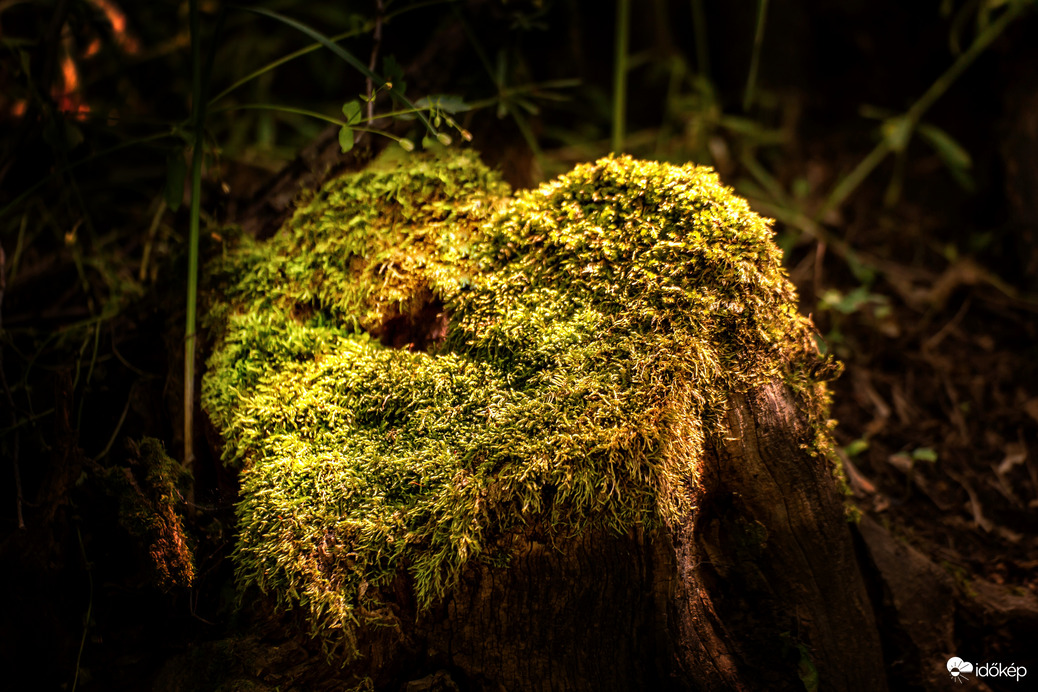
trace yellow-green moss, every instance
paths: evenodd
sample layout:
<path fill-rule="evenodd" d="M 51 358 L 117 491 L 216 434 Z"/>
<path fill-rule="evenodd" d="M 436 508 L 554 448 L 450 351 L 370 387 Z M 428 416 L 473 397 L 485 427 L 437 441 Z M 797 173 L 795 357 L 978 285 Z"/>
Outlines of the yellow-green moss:
<path fill-rule="evenodd" d="M 593 523 L 624 529 L 639 524 L 652 527 L 693 509 L 697 458 L 705 434 L 721 431 L 726 393 L 782 377 L 804 396 L 821 426 L 826 402 L 810 373 L 820 364 L 808 322 L 799 315 L 768 225 L 706 169 L 608 157 L 516 197 L 470 153 L 381 161 L 369 170 L 332 181 L 269 243 L 244 242 L 225 256 L 211 284 L 226 297 L 215 305 L 210 326 L 219 337 L 203 386 L 203 403 L 225 439 L 225 460 L 242 466 L 238 579 L 310 611 L 316 633 L 342 630 L 349 651 L 354 621 L 380 618 L 381 591 L 399 570 L 409 572 L 421 604 L 443 594 L 469 560 L 507 561 L 509 537 L 524 524 L 565 532 Z M 415 314 L 430 300 L 441 301 L 450 320 L 445 339 L 427 352 L 386 348 L 375 338 L 395 316 Z"/>

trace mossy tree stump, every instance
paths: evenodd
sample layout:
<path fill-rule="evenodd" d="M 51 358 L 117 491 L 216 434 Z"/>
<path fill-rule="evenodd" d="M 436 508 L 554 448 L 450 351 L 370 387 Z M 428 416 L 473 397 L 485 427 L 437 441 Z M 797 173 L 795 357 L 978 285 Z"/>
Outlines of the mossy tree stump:
<path fill-rule="evenodd" d="M 241 470 L 237 570 L 239 583 L 307 616 L 314 634 L 342 661 L 341 684 L 390 689 L 626 690 L 639 689 L 882 689 L 885 685 L 878 636 L 853 549 L 829 445 L 827 379 L 835 367 L 817 352 L 809 322 L 799 315 L 768 225 L 703 168 L 607 158 L 516 197 L 470 153 L 409 158 L 382 157 L 365 171 L 330 181 L 268 242 L 232 242 L 211 275 L 210 332 L 215 347 L 203 385 L 203 404 L 221 437 L 223 460 Z"/>

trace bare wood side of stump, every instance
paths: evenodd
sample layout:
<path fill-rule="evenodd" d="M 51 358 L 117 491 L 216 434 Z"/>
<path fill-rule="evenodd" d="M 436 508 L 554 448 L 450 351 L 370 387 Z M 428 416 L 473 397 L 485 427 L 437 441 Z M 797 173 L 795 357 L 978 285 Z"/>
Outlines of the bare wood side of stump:
<path fill-rule="evenodd" d="M 709 441 L 700 480 L 703 490 L 699 511 L 675 539 L 678 569 L 681 664 L 689 677 L 702 677 L 707 689 L 754 689 L 765 683 L 768 689 L 802 689 L 798 644 L 817 669 L 821 689 L 852 690 L 881 690 L 887 688 L 879 636 L 845 516 L 843 498 L 833 480 L 831 462 L 812 453 L 812 434 L 787 387 L 774 384 L 729 397 L 728 436 Z"/>

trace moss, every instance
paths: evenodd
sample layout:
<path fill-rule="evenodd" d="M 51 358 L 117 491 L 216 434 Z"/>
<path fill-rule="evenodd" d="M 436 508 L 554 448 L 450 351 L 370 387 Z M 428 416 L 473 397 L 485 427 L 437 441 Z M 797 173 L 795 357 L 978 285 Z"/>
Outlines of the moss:
<path fill-rule="evenodd" d="M 507 561 L 509 537 L 526 525 L 564 533 L 593 524 L 624 530 L 634 525 L 657 526 L 694 509 L 698 454 L 706 435 L 722 431 L 726 394 L 781 377 L 796 389 L 824 439 L 827 402 L 810 324 L 796 312 L 794 290 L 783 273 L 769 225 L 704 168 L 606 158 L 510 199 L 506 187 L 471 154 L 378 161 L 370 170 L 331 181 L 268 243 L 244 240 L 221 260 L 211 284 L 223 296 L 211 314 L 217 342 L 203 386 L 203 404 L 223 435 L 225 460 L 243 468 L 237 560 L 239 581 L 273 595 L 286 605 L 308 607 L 316 633 L 342 632 L 349 652 L 354 623 L 384 616 L 382 592 L 399 572 L 408 572 L 421 605 L 443 594 L 470 560 Z M 391 325 L 429 315 L 432 304 L 442 329 L 418 348 L 386 348 Z"/>
<path fill-rule="evenodd" d="M 192 480 L 179 463 L 169 457 L 160 440 L 144 436 L 139 443 L 130 442 L 131 467 L 113 467 L 106 472 L 107 483 L 119 499 L 119 521 L 131 534 L 146 542 L 158 585 L 164 588 L 192 586 L 195 575 L 194 556 L 181 513 L 184 508 L 182 491 Z"/>

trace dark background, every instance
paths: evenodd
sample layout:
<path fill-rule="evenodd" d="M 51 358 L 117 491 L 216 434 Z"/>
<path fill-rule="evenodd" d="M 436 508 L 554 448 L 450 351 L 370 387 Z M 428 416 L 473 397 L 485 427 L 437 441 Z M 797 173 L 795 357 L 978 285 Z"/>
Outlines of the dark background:
<path fill-rule="evenodd" d="M 855 503 L 951 574 L 964 594 L 980 579 L 1033 597 L 1038 586 L 1038 244 L 1038 9 L 1033 2 L 800 0 L 766 4 L 762 41 L 754 48 L 759 2 L 634 0 L 631 9 L 624 151 L 640 157 L 711 165 L 763 214 L 777 218 L 775 229 L 804 311 L 813 315 L 823 343 L 847 364 L 834 389 L 835 434 L 849 468 Z M 183 457 L 182 378 L 192 91 L 188 2 L 59 0 L 0 4 L 0 240 L 3 249 L 0 522 L 0 582 L 8 603 L 0 616 L 0 660 L 15 689 L 147 689 L 166 661 L 197 641 L 217 638 L 241 625 L 232 580 L 234 478 L 213 460 L 200 425 L 195 505 L 184 509 L 183 537 L 194 553 L 194 579 L 161 568 L 153 531 L 127 522 L 127 502 L 157 502 L 132 441 L 155 436 L 175 459 Z M 468 106 L 452 115 L 454 146 L 473 146 L 517 187 L 531 186 L 612 150 L 616 4 L 589 0 L 315 3 L 286 0 L 262 4 L 330 36 L 353 30 L 341 45 L 368 64 L 376 25 L 382 25 L 375 72 L 389 75 L 388 55 L 401 66 L 408 97 L 454 94 Z M 366 91 L 364 76 L 323 48 L 272 69 L 212 104 L 205 125 L 202 256 L 229 222 L 269 231 L 283 219 L 300 165 L 285 167 L 306 147 L 311 161 L 354 166 L 360 152 L 395 144 L 381 135 L 363 134 L 349 156 L 338 154 L 328 123 L 285 107 L 342 119 L 341 106 Z M 202 55 L 215 45 L 209 95 L 312 41 L 283 23 L 213 2 L 201 2 Z M 1006 11 L 1019 12 L 923 113 L 904 149 L 887 156 L 840 200 L 831 196 L 912 107 Z M 1036 615 L 1025 611 L 996 622 L 956 620 L 956 642 L 979 659 L 1023 662 L 1022 630 Z M 382 117 L 374 126 L 420 143 L 417 121 Z M 395 108 L 384 93 L 374 102 L 378 114 Z M 755 49 L 760 60 L 757 78 L 748 84 Z M 888 653 L 896 682 L 897 652 Z"/>

